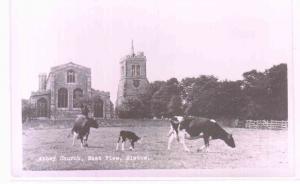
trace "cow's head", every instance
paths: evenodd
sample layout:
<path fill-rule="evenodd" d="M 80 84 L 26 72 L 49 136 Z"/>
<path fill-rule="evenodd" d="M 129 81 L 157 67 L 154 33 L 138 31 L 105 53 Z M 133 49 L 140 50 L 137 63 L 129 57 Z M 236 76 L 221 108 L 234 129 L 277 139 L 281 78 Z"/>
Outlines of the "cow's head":
<path fill-rule="evenodd" d="M 171 125 L 171 127 L 176 133 L 177 136 L 178 134 L 179 120 L 178 122 L 177 118 L 173 117 L 170 119 Z"/>
<path fill-rule="evenodd" d="M 99 126 L 97 122 L 94 118 L 88 118 L 87 123 L 88 126 L 94 128 L 98 128 Z"/>
<path fill-rule="evenodd" d="M 232 134 L 230 134 L 226 135 L 226 137 L 224 139 L 225 143 L 229 146 L 233 148 L 235 148 L 235 144 Z"/>
<path fill-rule="evenodd" d="M 179 123 L 175 121 L 171 121 L 171 127 L 174 131 L 175 129 L 176 134 L 178 134 L 178 129 Z"/>
<path fill-rule="evenodd" d="M 170 119 L 171 124 L 171 128 L 175 131 L 177 139 L 178 142 L 179 140 L 179 126 L 182 121 L 183 123 L 184 118 L 181 116 L 175 116 Z"/>

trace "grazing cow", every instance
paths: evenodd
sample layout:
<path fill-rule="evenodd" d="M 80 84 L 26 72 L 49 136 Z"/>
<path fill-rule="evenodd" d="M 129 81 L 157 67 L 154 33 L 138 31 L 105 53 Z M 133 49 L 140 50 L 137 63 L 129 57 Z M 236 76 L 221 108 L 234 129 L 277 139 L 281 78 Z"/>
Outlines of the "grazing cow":
<path fill-rule="evenodd" d="M 227 145 L 233 148 L 235 147 L 235 143 L 233 138 L 231 134 L 227 133 L 224 129 L 217 124 L 215 120 L 206 118 L 196 117 L 184 117 L 176 116 L 171 119 L 171 128 L 168 135 L 169 137 L 168 145 L 168 149 L 170 149 L 171 145 L 172 142 L 175 138 L 182 143 L 185 150 L 189 152 L 190 151 L 185 144 L 185 139 L 193 140 L 194 139 L 203 138 L 204 140 L 205 145 L 200 148 L 200 150 L 204 149 L 204 147 L 207 152 L 208 151 L 209 143 L 209 139 L 220 139 L 224 141 Z"/>
<path fill-rule="evenodd" d="M 132 150 L 134 149 L 134 143 L 137 142 L 141 143 L 142 138 L 139 137 L 134 133 L 130 131 L 126 131 L 122 130 L 119 135 L 118 141 L 116 146 L 116 150 L 118 150 L 119 144 L 119 143 L 122 139 L 122 151 L 124 151 L 124 145 L 126 140 L 128 139 L 130 141 L 131 145 L 129 149 Z"/>
<path fill-rule="evenodd" d="M 73 134 L 73 142 L 72 146 L 74 146 L 76 138 L 81 140 L 81 144 L 82 149 L 85 145 L 87 148 L 88 146 L 87 142 L 91 127 L 94 128 L 98 128 L 99 126 L 95 119 L 91 118 L 88 118 L 83 115 L 78 115 L 78 116 L 75 121 L 75 123 L 73 126 L 72 131 L 71 129 L 71 134 Z"/>

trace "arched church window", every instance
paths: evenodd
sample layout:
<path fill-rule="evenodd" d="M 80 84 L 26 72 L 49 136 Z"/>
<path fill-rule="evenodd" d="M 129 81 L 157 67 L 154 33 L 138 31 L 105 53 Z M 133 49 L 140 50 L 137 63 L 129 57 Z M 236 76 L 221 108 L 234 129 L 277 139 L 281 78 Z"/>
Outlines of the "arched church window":
<path fill-rule="evenodd" d="M 72 70 L 68 70 L 67 73 L 67 83 L 75 83 L 75 72 Z"/>
<path fill-rule="evenodd" d="M 136 68 L 136 75 L 139 76 L 140 76 L 140 65 L 137 65 Z"/>
<path fill-rule="evenodd" d="M 40 98 L 37 102 L 37 117 L 47 117 L 48 113 L 47 108 L 48 110 L 47 105 L 47 100 L 44 98 Z"/>
<path fill-rule="evenodd" d="M 78 88 L 76 88 L 73 92 L 73 107 L 76 108 L 80 108 L 80 100 L 79 102 L 80 98 L 81 97 L 83 96 L 83 92 L 82 89 Z"/>
<path fill-rule="evenodd" d="M 61 108 L 66 108 L 68 105 L 68 90 L 65 88 L 60 88 L 58 91 L 58 107 Z"/>
<path fill-rule="evenodd" d="M 132 76 L 135 76 L 136 72 L 136 70 L 135 65 L 132 65 Z"/>

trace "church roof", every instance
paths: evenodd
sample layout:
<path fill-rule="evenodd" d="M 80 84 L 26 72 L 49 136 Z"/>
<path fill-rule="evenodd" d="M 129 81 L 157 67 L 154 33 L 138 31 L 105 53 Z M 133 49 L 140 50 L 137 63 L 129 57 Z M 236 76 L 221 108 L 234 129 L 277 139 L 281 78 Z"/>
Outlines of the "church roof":
<path fill-rule="evenodd" d="M 91 69 L 90 68 L 80 65 L 76 64 L 72 62 L 70 62 L 68 63 L 52 67 L 51 68 L 51 72 L 53 72 L 67 68 L 77 68 L 83 70 L 89 71 L 90 73 Z"/>

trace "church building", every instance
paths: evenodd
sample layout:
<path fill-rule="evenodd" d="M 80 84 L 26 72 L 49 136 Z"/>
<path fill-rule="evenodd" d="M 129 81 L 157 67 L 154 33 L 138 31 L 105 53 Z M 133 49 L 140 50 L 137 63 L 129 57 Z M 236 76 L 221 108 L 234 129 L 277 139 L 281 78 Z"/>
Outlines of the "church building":
<path fill-rule="evenodd" d="M 140 95 L 144 94 L 148 91 L 149 87 L 149 83 L 147 78 L 146 67 L 146 57 L 143 52 L 137 52 L 137 55 L 134 51 L 133 42 L 132 43 L 131 54 L 128 55 L 121 59 L 120 64 L 120 71 L 121 75 L 119 82 L 117 96 L 116 107 L 120 106 L 125 98 L 130 97 L 136 97 Z"/>
<path fill-rule="evenodd" d="M 81 113 L 79 98 L 84 97 L 88 98 L 93 99 L 92 105 L 90 108 L 90 114 L 97 118 L 111 118 L 113 115 L 113 105 L 110 99 L 110 93 L 93 89 L 91 86 L 91 69 L 71 62 L 69 63 L 53 67 L 52 67 L 49 74 L 39 74 L 39 89 L 31 94 L 29 102 L 35 109 L 33 117 L 38 118 L 49 118 L 53 120 L 58 119 L 64 119 L 73 118 L 77 115 Z"/>

